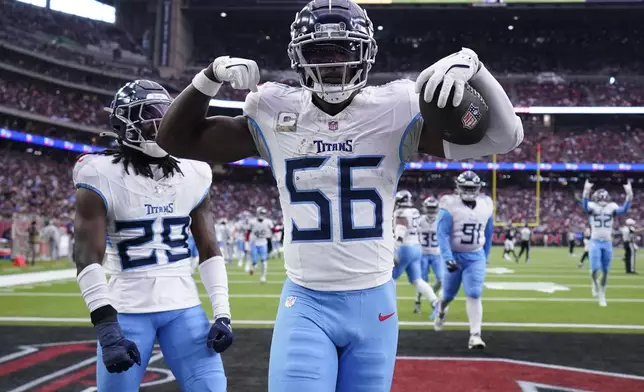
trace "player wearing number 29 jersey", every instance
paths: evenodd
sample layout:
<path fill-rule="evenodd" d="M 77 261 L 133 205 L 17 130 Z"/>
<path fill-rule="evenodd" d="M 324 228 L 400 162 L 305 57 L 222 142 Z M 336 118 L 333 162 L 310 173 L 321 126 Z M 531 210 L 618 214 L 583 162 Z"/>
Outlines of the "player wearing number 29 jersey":
<path fill-rule="evenodd" d="M 592 293 L 597 296 L 600 306 L 606 306 L 605 290 L 606 286 L 608 272 L 611 264 L 613 247 L 612 240 L 612 235 L 614 223 L 614 216 L 623 214 L 628 211 L 633 195 L 630 182 L 623 186 L 626 192 L 626 200 L 622 207 L 611 201 L 608 192 L 604 189 L 600 189 L 594 192 L 592 196 L 592 201 L 588 199 L 593 185 L 587 181 L 584 186 L 584 190 L 582 196 L 582 208 L 589 216 L 589 220 L 591 228 L 591 233 L 589 255 L 591 266 L 592 288 Z M 601 272 L 601 280 L 599 275 Z"/>
<path fill-rule="evenodd" d="M 175 159 L 155 143 L 156 129 L 171 100 L 164 88 L 154 81 L 138 80 L 125 85 L 117 92 L 110 108 L 110 118 L 118 144 L 115 149 L 80 157 L 72 172 L 76 189 L 75 256 L 81 293 L 89 309 L 98 339 L 97 366 L 97 386 L 100 391 L 138 391 L 157 340 L 167 363 L 184 391 L 226 391 L 226 379 L 219 354 L 232 343 L 225 262 L 217 245 L 209 204 L 209 191 L 212 175 L 209 165 L 202 162 Z M 199 271 L 205 288 L 210 296 L 216 321 L 211 325 L 203 309 L 192 274 L 191 250 L 187 241 L 191 233 L 194 238 L 200 259 Z"/>
<path fill-rule="evenodd" d="M 470 333 L 469 348 L 484 348 L 485 344 L 481 338 L 482 310 L 481 298 L 485 274 L 485 270 L 492 242 L 493 226 L 493 202 L 488 196 L 478 194 L 483 183 L 473 171 L 465 171 L 458 176 L 456 182 L 456 194 L 443 196 L 440 201 L 440 210 L 438 220 L 438 240 L 442 259 L 446 265 L 447 271 L 444 276 L 443 287 L 438 314 L 435 323 L 435 329 L 439 330 L 443 328 L 447 307 L 457 294 L 462 282 L 466 299 L 466 308 L 470 324 Z"/>

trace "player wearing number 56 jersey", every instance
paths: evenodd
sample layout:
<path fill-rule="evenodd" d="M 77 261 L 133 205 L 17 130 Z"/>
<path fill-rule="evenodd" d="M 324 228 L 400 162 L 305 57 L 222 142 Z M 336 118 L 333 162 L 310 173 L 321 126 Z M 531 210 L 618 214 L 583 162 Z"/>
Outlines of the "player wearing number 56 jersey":
<path fill-rule="evenodd" d="M 300 86 L 294 87 L 268 82 L 259 87 L 260 73 L 256 61 L 222 56 L 200 72 L 172 104 L 159 129 L 159 144 L 178 156 L 206 161 L 227 162 L 259 155 L 269 162 L 277 183 L 284 220 L 284 256 L 287 275 L 274 328 L 269 367 L 269 392 L 382 392 L 391 390 L 398 336 L 395 289 L 392 277 L 394 245 L 393 227 L 394 197 L 399 179 L 409 159 L 418 151 L 451 159 L 463 159 L 510 151 L 520 144 L 524 136 L 521 122 L 503 89 L 469 48 L 439 61 L 414 81 L 398 80 L 382 86 L 367 86 L 367 78 L 378 51 L 373 25 L 365 10 L 351 0 L 312 0 L 298 13 L 290 27 L 289 57 L 292 68 L 300 76 Z M 480 93 L 489 107 L 490 122 L 483 140 L 475 145 L 456 145 L 442 140 L 442 133 L 431 128 L 436 119 L 421 117 L 418 92 L 427 84 L 423 98 L 431 102 L 436 90 L 438 107 L 461 104 L 466 81 Z M 245 98 L 244 115 L 233 118 L 221 116 L 207 117 L 210 100 L 224 83 L 229 83 L 233 88 L 253 91 Z"/>
<path fill-rule="evenodd" d="M 440 201 L 440 208 L 438 220 L 438 239 L 441 255 L 447 270 L 444 276 L 443 287 L 438 314 L 435 321 L 435 330 L 442 330 L 448 305 L 454 299 L 462 282 L 466 300 L 466 309 L 470 325 L 470 336 L 468 347 L 481 349 L 486 346 L 481 338 L 482 308 L 481 298 L 485 275 L 486 266 L 492 242 L 493 226 L 493 202 L 488 196 L 479 194 L 482 182 L 474 172 L 466 171 L 458 176 L 456 182 L 456 194 L 443 196 Z"/>
<path fill-rule="evenodd" d="M 607 280 L 607 276 L 610 269 L 613 248 L 612 237 L 615 216 L 623 214 L 629 209 L 631 201 L 633 197 L 633 193 L 630 181 L 624 186 L 626 197 L 625 203 L 620 207 L 615 203 L 610 201 L 610 197 L 608 193 L 605 189 L 600 189 L 594 192 L 592 196 L 592 201 L 589 199 L 593 184 L 586 181 L 582 195 L 582 208 L 589 215 L 589 219 L 591 230 L 589 256 L 591 265 L 592 289 L 593 295 L 598 297 L 600 306 L 607 306 L 605 292 Z M 601 279 L 598 278 L 601 272 Z"/>
<path fill-rule="evenodd" d="M 440 256 L 440 252 L 437 235 L 437 216 L 439 208 L 439 203 L 434 197 L 430 196 L 423 201 L 423 214 L 420 219 L 419 224 L 419 237 L 422 248 L 421 271 L 421 277 L 425 282 L 429 282 L 429 274 L 430 268 L 433 272 L 435 277 L 435 283 L 432 288 L 437 294 L 442 286 L 444 267 Z M 417 291 L 417 298 L 415 306 L 414 313 L 420 313 L 421 293 Z"/>
<path fill-rule="evenodd" d="M 73 178 L 76 189 L 75 256 L 81 293 L 89 309 L 98 339 L 97 366 L 97 385 L 99 391 L 135 391 L 139 388 L 157 339 L 166 362 L 184 391 L 226 391 L 226 379 L 220 355 L 232 342 L 225 262 L 218 247 L 213 231 L 214 227 L 209 207 L 209 189 L 213 175 L 208 164 L 189 160 L 177 160 L 155 144 L 156 129 L 171 100 L 165 89 L 155 82 L 139 80 L 128 84 L 118 91 L 110 108 L 110 118 L 119 147 L 101 153 L 81 156 L 74 167 Z M 188 238 L 191 233 L 199 252 L 201 278 L 210 297 L 216 321 L 212 327 L 202 307 L 192 272 Z M 109 284 L 104 273 L 110 274 Z"/>

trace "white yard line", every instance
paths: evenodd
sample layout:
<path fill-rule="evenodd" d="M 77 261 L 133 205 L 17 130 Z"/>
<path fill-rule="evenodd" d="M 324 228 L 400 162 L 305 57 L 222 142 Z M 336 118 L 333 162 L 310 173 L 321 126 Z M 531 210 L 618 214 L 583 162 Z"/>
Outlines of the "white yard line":
<path fill-rule="evenodd" d="M 484 322 L 482 326 L 489 327 L 528 328 L 543 328 L 547 329 L 564 328 L 593 329 L 609 329 L 632 330 L 644 330 L 644 325 L 620 324 L 580 324 L 558 323 L 526 323 L 504 322 Z M 51 323 L 90 323 L 89 318 L 56 318 L 34 317 L 0 317 L 0 322 L 28 322 Z M 267 325 L 274 325 L 275 320 L 235 320 L 234 324 L 238 326 Z M 398 325 L 405 326 L 432 326 L 433 322 L 400 321 Z M 465 327 L 470 325 L 466 322 L 446 322 L 447 326 Z"/>
<path fill-rule="evenodd" d="M 35 272 L 22 273 L 18 274 L 4 275 L 0 276 L 0 287 L 9 287 L 39 283 L 47 283 L 60 280 L 67 280 L 75 278 L 77 273 L 76 269 L 64 269 L 62 270 Z"/>
<path fill-rule="evenodd" d="M 546 297 L 498 297 L 488 296 L 483 298 L 484 303 L 492 301 L 499 302 L 559 302 L 582 303 L 586 302 L 593 303 L 597 303 L 596 299 L 590 297 L 586 298 Z M 65 297 L 82 299 L 79 293 L 45 292 L 0 292 L 0 297 Z M 230 298 L 253 299 L 279 299 L 281 294 L 230 294 Z M 608 297 L 608 302 L 613 303 L 644 303 L 644 298 L 640 299 L 634 298 L 612 298 Z M 415 300 L 416 296 L 398 296 L 397 300 Z M 456 297 L 455 301 L 464 301 L 464 297 Z M 200 294 L 200 298 L 208 298 L 207 294 Z"/>

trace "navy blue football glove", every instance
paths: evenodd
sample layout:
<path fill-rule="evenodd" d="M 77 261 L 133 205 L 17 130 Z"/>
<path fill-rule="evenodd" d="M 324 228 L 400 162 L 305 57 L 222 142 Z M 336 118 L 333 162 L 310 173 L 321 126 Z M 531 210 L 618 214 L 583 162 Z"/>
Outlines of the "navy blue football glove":
<path fill-rule="evenodd" d="M 234 336 L 229 318 L 222 317 L 222 318 L 217 319 L 211 327 L 208 337 L 207 342 L 207 346 L 213 350 L 218 353 L 222 353 L 233 344 Z"/>
<path fill-rule="evenodd" d="M 109 373 L 120 373 L 127 370 L 135 364 L 141 365 L 140 353 L 135 343 L 124 338 L 122 331 L 118 322 L 106 322 L 95 325 L 98 340 L 101 346 L 102 352 L 103 362 Z"/>
<path fill-rule="evenodd" d="M 449 260 L 447 261 L 446 262 L 446 267 L 448 272 L 454 272 L 460 269 L 459 265 L 458 264 L 455 260 Z"/>

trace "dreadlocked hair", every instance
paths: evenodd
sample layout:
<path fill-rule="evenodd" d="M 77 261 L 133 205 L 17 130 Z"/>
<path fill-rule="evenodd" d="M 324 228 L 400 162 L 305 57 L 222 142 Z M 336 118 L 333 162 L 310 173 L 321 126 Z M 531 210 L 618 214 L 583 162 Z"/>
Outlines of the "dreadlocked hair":
<path fill-rule="evenodd" d="M 124 146 L 122 142 L 118 139 L 118 147 L 114 149 L 107 149 L 98 153 L 101 155 L 113 156 L 112 163 L 117 163 L 122 162 L 126 173 L 130 175 L 129 168 L 131 164 L 135 175 L 141 175 L 150 178 L 154 178 L 151 165 L 156 164 L 163 170 L 164 178 L 173 176 L 177 173 L 184 175 L 179 166 L 179 161 L 175 158 L 169 155 L 162 158 L 155 158 L 147 155 L 134 149 Z"/>

